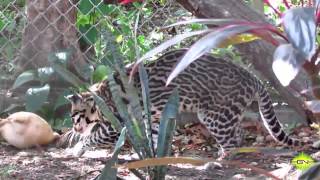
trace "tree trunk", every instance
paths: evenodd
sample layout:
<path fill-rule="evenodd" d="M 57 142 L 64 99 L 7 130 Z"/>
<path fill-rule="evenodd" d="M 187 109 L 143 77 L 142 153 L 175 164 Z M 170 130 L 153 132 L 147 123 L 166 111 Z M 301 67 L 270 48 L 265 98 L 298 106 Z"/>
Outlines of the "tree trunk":
<path fill-rule="evenodd" d="M 301 71 L 298 77 L 290 84 L 290 88 L 283 87 L 275 76 L 272 70 L 272 66 L 273 54 L 275 47 L 268 43 L 261 40 L 257 40 L 252 42 L 238 45 L 236 47 L 241 54 L 243 58 L 250 61 L 258 72 L 267 79 L 288 103 L 303 119 L 307 119 L 306 110 L 302 107 L 304 107 L 304 100 L 301 96 L 299 92 L 309 88 L 306 86 L 311 84 L 305 72 Z M 243 1 L 235 0 L 196 0 L 198 1 L 190 0 L 177 0 L 182 6 L 199 18 L 224 18 L 243 19 L 254 22 L 260 22 L 267 23 L 267 22 L 263 15 L 260 14 L 247 5 Z M 304 98 L 311 100 L 316 98 L 311 93 L 304 94 Z"/>
<path fill-rule="evenodd" d="M 20 73 L 28 69 L 33 69 L 35 68 L 49 66 L 49 63 L 47 59 L 49 53 L 56 52 L 60 50 L 65 50 L 72 47 L 75 51 L 68 63 L 69 68 L 74 69 L 72 65 L 76 64 L 78 65 L 82 65 L 86 63 L 79 48 L 76 25 L 77 10 L 75 5 L 72 0 L 26 0 L 27 14 L 27 24 L 23 33 L 21 53 L 19 59 L 17 59 L 18 71 Z"/>

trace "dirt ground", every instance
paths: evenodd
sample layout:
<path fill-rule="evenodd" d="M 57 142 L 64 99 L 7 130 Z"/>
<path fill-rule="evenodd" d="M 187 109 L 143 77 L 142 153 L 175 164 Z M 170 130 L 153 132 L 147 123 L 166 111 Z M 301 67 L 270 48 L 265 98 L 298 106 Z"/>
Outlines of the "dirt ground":
<path fill-rule="evenodd" d="M 97 149 L 88 151 L 80 158 L 73 157 L 67 154 L 65 149 L 57 148 L 53 146 L 40 149 L 34 148 L 35 149 L 19 150 L 1 141 L 0 146 L 0 180 L 5 179 L 31 180 L 44 179 L 48 180 L 65 179 L 93 179 L 99 174 L 105 163 L 111 155 L 109 151 L 104 149 Z M 195 166 L 188 164 L 170 165 L 166 179 L 180 179 L 182 180 L 189 179 L 248 179 L 249 177 L 255 179 L 267 179 L 260 173 L 245 166 L 247 165 L 261 169 L 266 172 L 270 172 L 279 178 L 296 179 L 300 172 L 295 170 L 290 164 L 291 159 L 297 154 L 295 150 L 285 149 L 271 141 L 269 142 L 267 137 L 263 136 L 266 140 L 260 143 L 255 140 L 260 138 L 250 135 L 246 135 L 245 144 L 243 145 L 248 146 L 254 144 L 255 147 L 264 147 L 258 152 L 242 153 L 233 155 L 227 158 L 229 160 L 233 162 L 241 162 L 244 164 L 216 166 L 206 164 L 201 166 Z M 217 154 L 215 146 L 207 145 L 212 143 L 207 139 L 205 135 L 197 133 L 190 134 L 187 132 L 174 138 L 174 155 L 179 156 L 199 158 L 213 158 Z M 138 179 L 126 169 L 120 169 L 118 175 L 120 179 Z M 132 159 L 130 152 L 122 152 L 120 156 L 120 161 L 125 162 Z M 318 161 L 320 156 L 318 152 L 305 149 L 302 151 L 308 154 Z M 197 131 L 203 131 L 198 127 L 191 127 L 197 129 Z M 306 135 L 310 135 L 313 131 L 309 131 Z"/>

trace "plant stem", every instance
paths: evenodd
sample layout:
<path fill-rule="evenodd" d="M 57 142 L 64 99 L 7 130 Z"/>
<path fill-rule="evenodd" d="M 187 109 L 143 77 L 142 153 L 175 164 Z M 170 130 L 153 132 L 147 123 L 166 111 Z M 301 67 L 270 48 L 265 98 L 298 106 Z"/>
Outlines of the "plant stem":
<path fill-rule="evenodd" d="M 283 0 L 283 2 L 288 10 L 289 8 L 290 10 L 290 6 L 287 1 L 288 0 Z"/>

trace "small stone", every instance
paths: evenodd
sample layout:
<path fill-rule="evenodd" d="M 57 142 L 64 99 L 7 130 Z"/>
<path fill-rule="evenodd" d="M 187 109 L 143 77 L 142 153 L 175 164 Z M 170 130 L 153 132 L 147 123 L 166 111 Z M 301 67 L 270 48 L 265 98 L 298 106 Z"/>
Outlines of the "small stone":
<path fill-rule="evenodd" d="M 208 171 L 213 171 L 218 169 L 222 169 L 222 164 L 221 164 L 217 162 L 209 162 L 204 165 L 204 169 L 206 169 Z"/>
<path fill-rule="evenodd" d="M 308 133 L 304 132 L 301 132 L 297 135 L 300 137 L 305 137 L 309 136 Z"/>
<path fill-rule="evenodd" d="M 315 142 L 314 142 L 312 146 L 313 147 L 317 149 L 319 149 L 320 147 L 320 140 L 319 140 Z"/>
<path fill-rule="evenodd" d="M 22 157 L 26 157 L 30 155 L 31 154 L 25 151 L 20 151 L 22 152 L 17 153 L 17 155 Z"/>
<path fill-rule="evenodd" d="M 259 143 L 263 143 L 265 139 L 264 136 L 257 136 L 256 138 L 256 142 Z"/>
<path fill-rule="evenodd" d="M 258 164 L 257 162 L 251 162 L 250 165 L 255 166 L 259 165 Z"/>
<path fill-rule="evenodd" d="M 310 137 L 302 137 L 302 141 L 305 142 L 309 142 L 310 141 Z"/>
<path fill-rule="evenodd" d="M 244 179 L 247 177 L 243 174 L 237 174 L 233 176 L 232 179 Z"/>
<path fill-rule="evenodd" d="M 268 143 L 270 141 L 274 141 L 274 139 L 271 135 L 268 135 L 268 137 L 267 135 L 265 139 Z"/>

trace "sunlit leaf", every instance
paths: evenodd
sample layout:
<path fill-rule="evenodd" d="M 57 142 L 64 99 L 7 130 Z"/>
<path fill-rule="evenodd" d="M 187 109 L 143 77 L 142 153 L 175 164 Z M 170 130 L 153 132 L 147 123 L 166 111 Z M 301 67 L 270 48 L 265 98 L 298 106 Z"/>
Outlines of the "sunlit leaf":
<path fill-rule="evenodd" d="M 123 41 L 123 37 L 124 36 L 121 35 L 117 36 L 116 41 L 117 42 L 119 43 Z"/>
<path fill-rule="evenodd" d="M 229 46 L 230 45 L 234 45 L 238 44 L 245 43 L 260 39 L 259 37 L 249 34 L 240 34 L 242 35 L 237 35 L 233 37 L 227 39 L 220 43 L 219 48 L 224 48 Z"/>
<path fill-rule="evenodd" d="M 50 89 L 50 86 L 47 84 L 42 87 L 34 88 L 29 88 L 26 93 L 26 110 L 32 112 L 33 112 L 40 109 L 41 107 L 46 101 L 47 100 Z"/>
<path fill-rule="evenodd" d="M 285 14 L 283 18 L 283 23 L 285 31 L 288 37 L 290 42 L 296 50 L 297 49 L 306 59 L 310 59 L 313 54 L 314 54 L 316 46 L 316 41 L 315 43 L 316 37 L 316 31 L 315 12 L 315 8 L 303 7 L 305 8 L 293 8 L 288 10 Z"/>
<path fill-rule="evenodd" d="M 125 142 L 126 132 L 126 128 L 124 127 L 121 132 L 121 133 L 117 142 L 114 150 L 113 153 L 112 158 L 107 161 L 105 166 L 102 171 L 101 175 L 99 176 L 99 180 L 116 180 L 117 178 L 117 168 L 114 167 L 115 163 L 116 165 L 118 161 L 118 155 L 122 146 L 123 146 Z"/>
<path fill-rule="evenodd" d="M 22 85 L 27 82 L 35 80 L 39 80 L 38 79 L 37 73 L 33 70 L 30 70 L 26 71 L 19 75 L 16 79 L 13 85 L 13 89 L 14 89 Z"/>
<path fill-rule="evenodd" d="M 104 65 L 99 65 L 95 70 L 93 73 L 93 81 L 95 82 L 99 82 L 107 78 L 107 73 L 108 75 L 109 69 Z"/>
<path fill-rule="evenodd" d="M 276 76 L 280 82 L 283 86 L 288 86 L 291 81 L 295 78 L 299 71 L 305 60 L 305 58 L 298 51 L 293 48 L 291 44 L 284 44 L 279 46 L 278 46 L 274 53 L 273 60 L 272 68 Z"/>
<path fill-rule="evenodd" d="M 77 26 L 89 24 L 90 22 L 90 15 L 86 15 L 80 14 L 77 18 L 77 23 L 76 21 Z"/>

